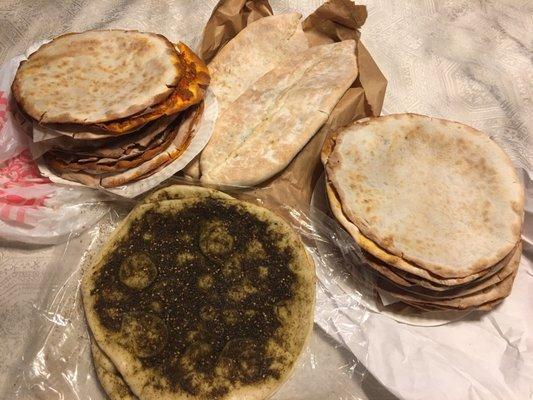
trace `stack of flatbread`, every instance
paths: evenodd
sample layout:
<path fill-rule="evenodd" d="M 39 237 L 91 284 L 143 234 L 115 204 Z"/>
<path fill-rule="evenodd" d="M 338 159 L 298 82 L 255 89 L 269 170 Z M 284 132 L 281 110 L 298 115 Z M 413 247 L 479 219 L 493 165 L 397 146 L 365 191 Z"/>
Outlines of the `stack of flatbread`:
<path fill-rule="evenodd" d="M 313 264 L 300 239 L 286 222 L 269 210 L 235 199 L 224 193 L 199 187 L 175 185 L 162 189 L 152 194 L 133 210 L 116 230 L 91 267 L 83 274 L 82 291 L 85 314 L 92 336 L 91 349 L 97 375 L 105 391 L 111 399 L 260 399 L 269 397 L 289 375 L 312 327 L 313 321 L 315 276 Z"/>
<path fill-rule="evenodd" d="M 199 158 L 188 168 L 187 173 L 207 183 L 242 186 L 254 186 L 274 176 L 285 168 L 327 120 L 331 111 L 356 78 L 358 73 L 355 52 L 355 41 L 349 40 L 336 43 L 310 47 L 301 26 L 301 14 L 293 13 L 265 17 L 251 23 L 223 47 L 209 65 L 213 77 L 211 87 L 218 101 L 220 111 L 211 139 Z"/>
<path fill-rule="evenodd" d="M 524 197 L 523 188 L 507 155 L 485 134 L 459 123 L 412 114 L 400 114 L 359 121 L 335 133 L 324 145 L 322 156 L 327 178 L 326 187 L 331 209 L 336 218 L 355 240 L 366 256 L 368 268 L 375 273 L 377 290 L 384 298 L 392 298 L 423 310 L 491 309 L 510 294 L 521 256 L 520 232 L 523 219 Z"/>
<path fill-rule="evenodd" d="M 63 178 L 92 186 L 113 187 L 148 176 L 180 156 L 189 144 L 202 111 L 202 101 L 210 78 L 205 64 L 183 43 L 173 44 L 161 35 L 136 31 L 106 30 L 63 35 L 42 46 L 19 66 L 12 87 L 12 92 L 20 110 L 33 125 L 34 140 L 47 139 L 48 149 L 43 158 L 50 169 Z"/>

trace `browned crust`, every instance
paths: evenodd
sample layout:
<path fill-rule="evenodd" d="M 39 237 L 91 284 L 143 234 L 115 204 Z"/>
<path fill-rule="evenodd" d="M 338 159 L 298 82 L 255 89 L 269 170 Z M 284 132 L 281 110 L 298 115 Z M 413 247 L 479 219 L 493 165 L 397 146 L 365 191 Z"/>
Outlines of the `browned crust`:
<path fill-rule="evenodd" d="M 174 114 L 200 102 L 204 98 L 206 89 L 210 81 L 210 77 L 208 69 L 204 62 L 188 47 L 180 41 L 176 46 L 184 72 L 176 87 L 170 96 L 147 113 L 131 117 L 118 121 L 114 121 L 103 124 L 99 124 L 98 127 L 112 133 L 119 134 L 123 134 L 139 128 L 139 127 L 164 115 L 169 115 Z"/>
<path fill-rule="evenodd" d="M 20 63 L 13 82 L 11 86 L 11 90 L 17 103 L 22 110 L 32 118 L 41 123 L 73 123 L 85 125 L 91 125 L 96 123 L 100 123 L 126 117 L 133 115 L 141 110 L 161 102 L 170 96 L 173 92 L 173 86 L 178 84 L 182 77 L 182 64 L 179 56 L 173 44 L 167 38 L 160 34 L 152 33 L 135 30 L 109 29 L 107 30 L 90 30 L 82 32 L 72 32 L 58 36 L 49 42 L 42 45 L 25 60 Z M 143 104 L 139 106 L 131 107 L 120 113 L 108 114 L 105 119 L 93 121 L 88 121 L 75 118 L 70 115 L 64 114 L 54 118 L 47 118 L 46 113 L 42 114 L 30 103 L 25 101 L 21 93 L 20 82 L 20 67 L 41 50 L 52 45 L 57 40 L 67 36 L 79 34 L 90 31 L 100 31 L 131 32 L 139 33 L 152 36 L 157 36 L 163 40 L 167 48 L 168 53 L 172 56 L 173 62 L 177 71 L 175 79 L 168 89 L 164 92 Z"/>
<path fill-rule="evenodd" d="M 513 272 L 510 261 L 516 252 L 521 252 L 521 243 L 518 243 L 514 249 L 499 262 L 504 266 L 500 269 L 496 269 L 492 270 L 485 275 L 483 275 L 474 280 L 456 284 L 452 286 L 436 283 L 414 275 L 406 271 L 399 270 L 395 267 L 384 262 L 364 250 L 363 251 L 370 267 L 395 284 L 412 293 L 414 293 L 422 297 L 428 296 L 438 298 L 441 296 L 449 296 L 465 290 L 470 290 L 496 277 L 501 281 Z"/>
<path fill-rule="evenodd" d="M 471 293 L 463 296 L 447 299 L 436 299 L 420 298 L 408 292 L 406 292 L 389 284 L 381 279 L 377 279 L 377 286 L 382 290 L 401 301 L 411 305 L 416 304 L 438 307 L 444 307 L 464 310 L 469 309 L 474 309 L 488 302 L 496 301 L 507 297 L 511 292 L 514 281 L 518 271 L 515 271 L 500 282 L 476 292 Z M 518 265 L 520 259 L 521 252 L 516 259 L 510 261 Z M 487 297 L 481 298 L 477 301 L 473 300 L 478 296 L 482 296 L 487 294 Z"/>
<path fill-rule="evenodd" d="M 186 135 L 183 136 L 183 140 L 176 144 L 172 151 L 166 150 L 156 155 L 152 159 L 144 162 L 149 164 L 145 170 L 138 171 L 134 174 L 128 175 L 123 174 L 118 176 L 113 174 L 91 174 L 84 171 L 63 171 L 55 170 L 52 165 L 47 163 L 52 170 L 60 177 L 67 180 L 78 182 L 91 187 L 98 187 L 111 188 L 123 185 L 138 180 L 143 179 L 157 172 L 178 158 L 188 147 L 196 132 L 194 128 L 197 124 L 203 112 L 204 106 L 204 102 L 186 112 L 195 114 L 189 123 L 189 128 Z M 174 129 L 176 136 L 180 128 L 181 124 L 177 124 Z M 185 114 L 181 121 L 188 119 Z M 138 166 L 139 167 L 145 163 Z"/>
<path fill-rule="evenodd" d="M 158 145 L 148 148 L 134 158 L 118 160 L 114 163 L 106 164 L 95 162 L 68 162 L 63 159 L 65 152 L 63 151 L 53 150 L 46 153 L 43 156 L 50 167 L 59 172 L 85 172 L 93 174 L 99 174 L 121 172 L 135 167 L 151 159 L 161 153 L 168 148 L 175 138 L 180 124 L 183 119 L 179 118 L 160 134 L 164 137 L 163 141 Z"/>
<path fill-rule="evenodd" d="M 105 188 L 117 187 L 125 184 L 129 182 L 145 178 L 152 175 L 172 162 L 182 155 L 184 151 L 188 148 L 190 142 L 194 136 L 195 132 L 194 128 L 203 112 L 203 103 L 194 110 L 194 116 L 190 123 L 188 131 L 181 142 L 170 151 L 166 152 L 167 157 L 161 157 L 159 161 L 152 166 L 148 172 L 135 174 L 130 177 L 126 176 L 112 176 L 101 178 L 100 185 Z M 175 130 L 179 130 L 179 125 Z"/>
<path fill-rule="evenodd" d="M 403 279 L 403 277 L 397 275 L 392 271 L 394 268 L 383 263 L 371 256 L 365 255 L 370 258 L 368 264 L 378 272 L 381 278 L 386 280 L 410 296 L 416 297 L 418 301 L 423 302 L 427 300 L 434 301 L 463 297 L 480 291 L 491 286 L 498 284 L 511 275 L 515 273 L 519 265 L 519 261 L 515 262 L 519 258 L 522 251 L 522 246 L 520 242 L 512 252 L 503 259 L 504 265 L 502 269 L 474 281 L 456 285 L 453 287 L 439 287 L 437 291 L 406 280 L 407 286 L 395 278 Z"/>

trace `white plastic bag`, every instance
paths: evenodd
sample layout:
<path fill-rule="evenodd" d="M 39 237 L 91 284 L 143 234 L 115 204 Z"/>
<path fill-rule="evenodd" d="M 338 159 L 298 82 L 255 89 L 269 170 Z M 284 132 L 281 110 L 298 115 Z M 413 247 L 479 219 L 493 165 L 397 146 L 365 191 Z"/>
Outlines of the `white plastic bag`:
<path fill-rule="evenodd" d="M 105 214 L 106 209 L 101 207 L 94 207 L 95 203 L 99 203 L 106 199 L 103 194 L 90 189 L 69 187 L 52 183 L 49 179 L 41 176 L 27 149 L 0 165 L 0 237 L 6 240 L 39 244 L 51 244 L 63 242 L 71 235 L 79 232 L 92 225 Z"/>

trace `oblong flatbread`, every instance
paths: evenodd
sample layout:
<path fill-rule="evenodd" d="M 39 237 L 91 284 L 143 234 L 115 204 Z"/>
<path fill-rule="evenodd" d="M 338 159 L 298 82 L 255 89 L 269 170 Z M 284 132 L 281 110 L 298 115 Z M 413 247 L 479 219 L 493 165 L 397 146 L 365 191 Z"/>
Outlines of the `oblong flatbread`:
<path fill-rule="evenodd" d="M 353 124 L 338 133 L 333 150 L 326 163 L 327 175 L 339 196 L 344 214 L 356 225 L 363 235 L 388 252 L 418 265 L 439 276 L 446 278 L 467 277 L 485 270 L 505 257 L 519 241 L 524 208 L 524 190 L 510 160 L 500 147 L 484 134 L 468 126 L 454 122 L 412 114 L 400 114 L 375 118 Z"/>
<path fill-rule="evenodd" d="M 251 186 L 262 182 L 284 169 L 326 121 L 332 109 L 357 76 L 355 49 L 355 42 L 351 40 L 313 47 L 295 55 L 262 76 L 222 113 L 216 123 L 212 138 L 201 154 L 200 163 L 202 175 L 201 180 L 205 182 L 241 186 Z"/>
<path fill-rule="evenodd" d="M 138 206 L 117 229 L 94 263 L 83 275 L 82 294 L 87 320 L 96 342 L 109 358 L 134 394 L 143 399 L 209 399 L 266 398 L 287 378 L 309 334 L 313 318 L 314 290 L 314 268 L 299 238 L 283 220 L 264 208 L 233 199 L 198 198 L 200 199 L 170 200 Z"/>
<path fill-rule="evenodd" d="M 135 31 L 111 30 L 67 34 L 58 37 L 41 47 L 19 66 L 12 87 L 13 94 L 21 108 L 34 119 L 43 123 L 67 123 L 88 124 L 109 121 L 130 116 L 166 99 L 170 95 L 182 74 L 179 58 L 172 44 L 164 37 L 160 35 Z"/>
<path fill-rule="evenodd" d="M 253 22 L 240 32 L 221 49 L 209 64 L 209 69 L 212 75 L 210 87 L 217 98 L 220 113 L 224 110 L 253 84 L 260 77 L 291 56 L 308 48 L 307 40 L 302 30 L 300 20 L 302 14 L 294 13 L 268 16 Z"/>
<path fill-rule="evenodd" d="M 297 13 L 289 13 L 270 16 L 262 18 L 249 24 L 222 48 L 209 64 L 209 69 L 212 74 L 210 88 L 214 93 L 217 99 L 220 114 L 258 79 L 273 68 L 292 56 L 308 48 L 308 43 L 301 26 L 301 15 Z M 185 174 L 196 179 L 201 178 L 199 155 L 184 170 Z"/>

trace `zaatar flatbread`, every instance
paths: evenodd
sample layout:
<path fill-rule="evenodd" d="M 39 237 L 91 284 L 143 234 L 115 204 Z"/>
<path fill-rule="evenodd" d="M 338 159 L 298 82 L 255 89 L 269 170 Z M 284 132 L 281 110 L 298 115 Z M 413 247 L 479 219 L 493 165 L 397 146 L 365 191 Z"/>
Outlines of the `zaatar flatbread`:
<path fill-rule="evenodd" d="M 167 39 L 160 35 L 135 31 L 105 30 L 62 35 L 42 46 L 19 66 L 12 87 L 12 91 L 17 102 L 26 113 L 38 122 L 45 123 L 66 123 L 89 124 L 109 121 L 130 116 L 164 100 L 171 94 L 183 73 L 179 57 L 172 44 Z"/>
<path fill-rule="evenodd" d="M 400 114 L 376 118 L 353 124 L 338 133 L 333 150 L 326 163 L 327 175 L 340 198 L 343 212 L 364 236 L 391 254 L 415 264 L 443 278 L 464 278 L 484 271 L 507 255 L 519 241 L 524 205 L 524 191 L 509 158 L 488 136 L 468 126 L 453 122 L 411 114 Z"/>
<path fill-rule="evenodd" d="M 357 75 L 354 41 L 349 40 L 338 43 L 316 46 L 295 55 L 262 76 L 222 113 L 216 123 L 212 138 L 201 154 L 200 163 L 202 175 L 202 181 L 220 184 L 250 186 L 260 183 L 284 169 L 312 137 L 328 118 L 329 114 L 340 98 L 353 82 Z"/>
<path fill-rule="evenodd" d="M 223 192 L 216 190 L 199 186 L 181 185 L 172 185 L 157 190 L 147 196 L 143 199 L 142 204 L 149 204 L 169 200 L 181 200 L 191 198 L 200 198 L 209 197 L 225 199 L 231 199 L 232 197 Z"/>
<path fill-rule="evenodd" d="M 134 394 L 144 399 L 245 398 L 249 399 L 264 398 L 271 394 L 289 374 L 310 330 L 314 298 L 314 269 L 299 239 L 285 222 L 267 210 L 237 200 L 205 198 L 201 199 L 173 200 L 139 206 L 119 227 L 92 267 L 83 275 L 82 292 L 87 319 L 97 343 L 110 359 Z M 168 240 L 172 241 L 172 246 L 164 245 Z M 190 246 L 191 241 L 199 246 Z"/>
<path fill-rule="evenodd" d="M 131 391 L 111 361 L 96 344 L 94 340 L 91 340 L 91 351 L 96 372 L 102 386 L 111 400 L 134 400 L 138 399 Z M 168 200 L 176 200 L 206 198 L 232 199 L 232 197 L 222 192 L 216 190 L 198 186 L 180 185 L 171 185 L 157 190 L 146 196 L 140 204 L 150 204 Z"/>

